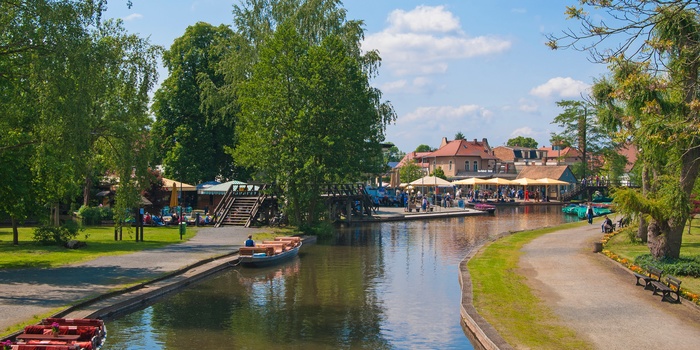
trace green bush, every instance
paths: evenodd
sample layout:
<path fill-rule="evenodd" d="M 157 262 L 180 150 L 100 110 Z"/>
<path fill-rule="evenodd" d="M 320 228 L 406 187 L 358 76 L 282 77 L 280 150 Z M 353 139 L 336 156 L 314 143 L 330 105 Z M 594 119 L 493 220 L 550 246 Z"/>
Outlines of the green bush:
<path fill-rule="evenodd" d="M 79 216 L 81 217 L 84 225 L 99 225 L 102 220 L 110 220 L 113 218 L 112 211 L 110 207 L 94 207 L 82 206 L 78 211 Z"/>
<path fill-rule="evenodd" d="M 82 230 L 78 223 L 73 221 L 69 221 L 61 226 L 41 226 L 35 229 L 33 235 L 33 240 L 37 243 L 43 245 L 63 245 L 77 236 L 79 231 Z"/>
<path fill-rule="evenodd" d="M 681 257 L 678 259 L 668 259 L 656 260 L 649 254 L 644 254 L 635 258 L 635 264 L 639 266 L 652 266 L 662 270 L 667 274 L 677 276 L 683 276 L 700 277 L 700 257 Z"/>

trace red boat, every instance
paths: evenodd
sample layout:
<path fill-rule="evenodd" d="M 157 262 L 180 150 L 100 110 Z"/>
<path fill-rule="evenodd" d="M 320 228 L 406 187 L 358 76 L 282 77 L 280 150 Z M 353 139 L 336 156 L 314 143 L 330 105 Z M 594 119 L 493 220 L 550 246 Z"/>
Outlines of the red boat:
<path fill-rule="evenodd" d="M 43 349 L 60 350 L 96 350 L 101 347 L 106 337 L 106 329 L 103 321 L 99 319 L 78 319 L 56 318 L 46 318 L 39 324 L 26 326 L 21 334 L 14 337 L 14 341 L 9 339 L 4 341 L 2 345 L 10 345 L 11 349 L 16 350 L 39 350 Z"/>
<path fill-rule="evenodd" d="M 494 214 L 496 209 L 497 208 L 493 205 L 484 203 L 475 203 L 473 207 L 477 210 L 482 211 L 488 212 L 490 214 Z"/>

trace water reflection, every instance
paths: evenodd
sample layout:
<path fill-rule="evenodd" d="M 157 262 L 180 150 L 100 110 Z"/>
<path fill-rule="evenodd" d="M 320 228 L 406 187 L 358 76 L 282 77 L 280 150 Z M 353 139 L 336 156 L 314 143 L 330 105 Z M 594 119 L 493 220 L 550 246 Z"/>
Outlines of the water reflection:
<path fill-rule="evenodd" d="M 339 228 L 333 236 L 314 245 L 305 245 L 296 259 L 284 265 L 263 269 L 233 269 L 185 290 L 154 305 L 108 324 L 110 334 L 105 349 L 178 349 L 182 348 L 291 349 L 396 349 L 417 348 L 472 349 L 459 324 L 460 291 L 457 274 L 459 263 L 470 249 L 504 231 L 515 231 L 559 224 L 566 220 L 559 207 L 542 206 L 536 208 L 520 207 L 500 208 L 495 216 L 466 217 L 424 221 L 397 222 Z"/>

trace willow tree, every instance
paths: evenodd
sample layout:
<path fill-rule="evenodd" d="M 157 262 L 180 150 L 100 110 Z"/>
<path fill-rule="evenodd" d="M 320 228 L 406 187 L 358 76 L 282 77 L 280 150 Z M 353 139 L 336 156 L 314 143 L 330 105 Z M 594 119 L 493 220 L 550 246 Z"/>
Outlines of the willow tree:
<path fill-rule="evenodd" d="M 302 226 L 311 225 L 319 218 L 322 207 L 320 193 L 326 183 L 361 181 L 365 174 L 379 173 L 383 166 L 382 143 L 386 125 L 396 119 L 393 107 L 387 102 L 381 101 L 381 93 L 368 83 L 376 73 L 380 60 L 376 51 L 361 53 L 360 42 L 363 36 L 362 22 L 345 20 L 345 11 L 338 1 L 308 0 L 251 1 L 233 9 L 238 37 L 229 59 L 222 67 L 228 75 L 229 84 L 226 88 L 234 105 L 241 108 L 236 127 L 238 142 L 232 152 L 235 159 L 253 169 L 255 180 L 276 184 L 283 190 L 291 220 Z"/>
<path fill-rule="evenodd" d="M 639 161 L 643 163 L 643 191 L 627 190 L 617 192 L 614 199 L 625 213 L 639 213 L 647 221 L 648 245 L 653 256 L 658 259 L 665 257 L 679 258 L 684 226 L 689 214 L 689 198 L 700 171 L 700 101 L 699 97 L 700 39 L 699 3 L 695 1 L 606 1 L 581 1 L 582 4 L 596 6 L 597 11 L 606 11 L 614 20 L 595 22 L 583 8 L 569 7 L 567 12 L 570 17 L 582 21 L 582 34 L 570 32 L 559 38 L 552 37 L 549 45 L 553 48 L 569 46 L 589 51 L 599 61 L 609 64 L 611 74 L 594 84 L 593 94 L 599 108 L 598 112 L 606 125 L 617 131 L 617 140 L 633 142 L 640 151 Z M 620 37 L 616 47 L 603 49 L 601 45 Z"/>

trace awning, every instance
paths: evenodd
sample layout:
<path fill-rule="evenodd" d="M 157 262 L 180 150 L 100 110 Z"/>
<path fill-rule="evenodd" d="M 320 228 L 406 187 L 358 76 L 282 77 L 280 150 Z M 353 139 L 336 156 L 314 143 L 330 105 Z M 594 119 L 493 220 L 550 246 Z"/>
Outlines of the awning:
<path fill-rule="evenodd" d="M 199 194 L 220 195 L 224 195 L 228 191 L 231 186 L 236 185 L 246 185 L 246 183 L 237 180 L 234 180 L 212 186 L 198 191 Z"/>
<path fill-rule="evenodd" d="M 179 192 L 181 190 L 184 192 L 188 192 L 195 191 L 197 190 L 195 186 L 188 184 L 169 179 L 165 178 L 162 179 L 163 183 L 163 188 L 168 191 L 171 191 L 174 184 L 177 188 Z"/>

